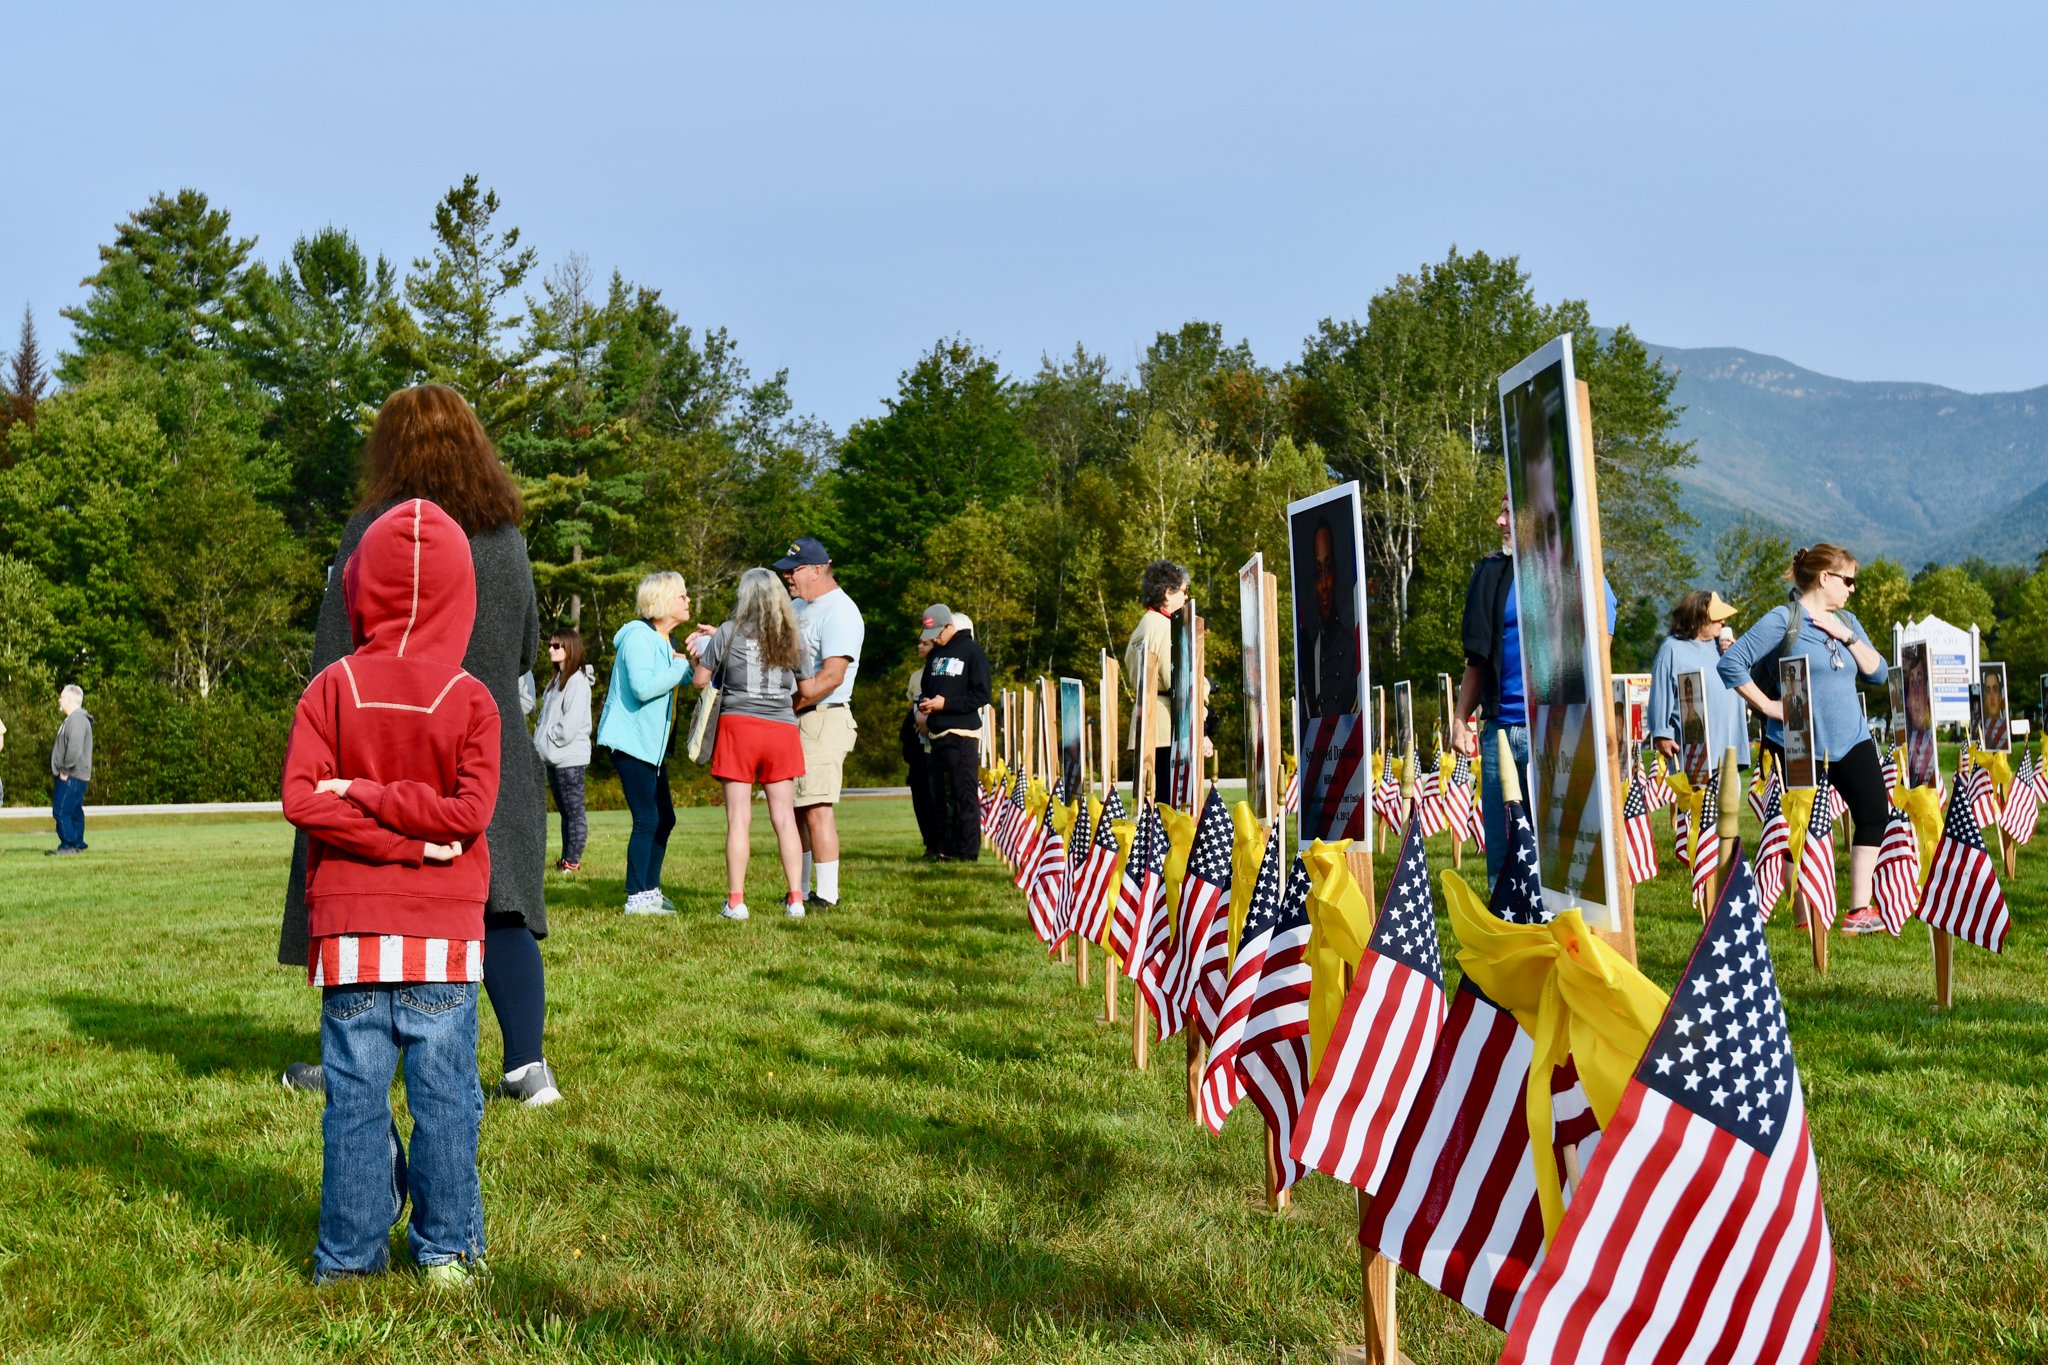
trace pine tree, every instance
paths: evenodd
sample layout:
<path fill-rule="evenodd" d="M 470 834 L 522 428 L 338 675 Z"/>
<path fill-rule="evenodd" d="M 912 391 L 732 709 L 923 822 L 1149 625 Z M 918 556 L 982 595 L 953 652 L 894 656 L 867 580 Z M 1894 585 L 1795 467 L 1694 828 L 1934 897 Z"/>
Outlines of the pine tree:
<path fill-rule="evenodd" d="M 92 291 L 83 305 L 60 313 L 74 324 L 75 350 L 62 358 L 56 373 L 66 384 L 82 381 L 92 358 L 106 354 L 125 355 L 158 367 L 227 347 L 255 240 L 231 236 L 228 212 L 211 208 L 204 193 L 184 188 L 175 195 L 158 194 L 117 228 L 114 244 L 100 247 L 101 269 L 81 282 Z"/>
<path fill-rule="evenodd" d="M 33 427 L 36 415 L 36 406 L 46 392 L 49 376 L 44 367 L 34 323 L 32 308 L 25 306 L 19 341 L 7 367 L 6 377 L 0 379 L 0 437 L 15 423 Z M 4 447 L 0 447 L 0 460 L 4 460 Z"/>
<path fill-rule="evenodd" d="M 417 258 L 405 283 L 405 295 L 418 317 L 416 361 L 427 379 L 454 387 L 472 404 L 493 436 L 510 428 L 526 404 L 524 368 L 535 351 L 520 338 L 521 314 L 500 311 L 515 297 L 537 259 L 533 248 L 519 249 L 520 231 L 516 226 L 499 231 L 492 224 L 501 206 L 495 191 L 480 188 L 477 175 L 468 175 L 436 205 L 433 224 L 436 246 L 429 256 Z"/>

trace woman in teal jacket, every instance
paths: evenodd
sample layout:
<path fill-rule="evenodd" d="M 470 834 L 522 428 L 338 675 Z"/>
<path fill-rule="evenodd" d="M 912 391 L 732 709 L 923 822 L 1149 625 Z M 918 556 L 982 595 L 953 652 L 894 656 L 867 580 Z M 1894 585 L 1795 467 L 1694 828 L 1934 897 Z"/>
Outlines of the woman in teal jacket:
<path fill-rule="evenodd" d="M 660 891 L 660 878 L 667 842 L 676 820 L 664 761 L 675 721 L 675 691 L 692 673 L 691 659 L 673 648 L 669 634 L 690 614 L 691 604 L 683 576 L 673 572 L 658 572 L 643 578 L 637 592 L 638 619 L 623 625 L 613 638 L 615 656 L 596 742 L 611 751 L 632 819 L 626 862 L 626 914 L 672 914 L 675 907 Z"/>

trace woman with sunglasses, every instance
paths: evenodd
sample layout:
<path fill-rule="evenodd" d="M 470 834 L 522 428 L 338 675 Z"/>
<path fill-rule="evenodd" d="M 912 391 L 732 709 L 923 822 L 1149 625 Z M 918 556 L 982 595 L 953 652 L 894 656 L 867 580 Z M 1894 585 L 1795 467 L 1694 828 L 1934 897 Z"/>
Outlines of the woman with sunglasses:
<path fill-rule="evenodd" d="M 554 672 L 540 700 L 540 715 L 533 741 L 546 767 L 561 823 L 562 855 L 554 865 L 559 872 L 577 873 L 586 843 L 585 777 L 591 754 L 593 668 L 586 663 L 585 647 L 579 631 L 568 626 L 556 630 L 548 641 L 548 656 Z"/>
<path fill-rule="evenodd" d="M 1717 669 L 1723 683 L 1735 689 L 1765 720 L 1765 746 L 1782 757 L 1783 701 L 1768 695 L 1752 677 L 1752 667 L 1772 653 L 1809 659 L 1815 744 L 1818 755 L 1828 763 L 1828 780 L 1846 801 L 1853 822 L 1850 911 L 1841 924 L 1846 933 L 1864 933 L 1883 926 L 1871 905 L 1873 873 L 1889 810 L 1879 756 L 1863 720 L 1856 689 L 1857 680 L 1880 686 L 1887 680 L 1888 666 L 1855 616 L 1844 609 L 1856 586 L 1857 560 L 1842 547 L 1824 543 L 1796 551 L 1785 577 L 1793 582 L 1792 600 L 1766 614 L 1722 656 Z"/>

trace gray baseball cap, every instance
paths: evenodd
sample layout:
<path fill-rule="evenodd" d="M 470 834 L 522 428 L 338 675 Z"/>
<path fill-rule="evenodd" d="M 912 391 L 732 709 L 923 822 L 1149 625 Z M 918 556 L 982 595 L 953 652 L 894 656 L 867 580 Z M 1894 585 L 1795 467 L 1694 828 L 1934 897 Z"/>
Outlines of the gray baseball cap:
<path fill-rule="evenodd" d="M 954 617 L 950 608 L 944 604 L 934 604 L 926 608 L 922 616 L 922 631 L 919 639 L 934 640 L 953 622 Z"/>

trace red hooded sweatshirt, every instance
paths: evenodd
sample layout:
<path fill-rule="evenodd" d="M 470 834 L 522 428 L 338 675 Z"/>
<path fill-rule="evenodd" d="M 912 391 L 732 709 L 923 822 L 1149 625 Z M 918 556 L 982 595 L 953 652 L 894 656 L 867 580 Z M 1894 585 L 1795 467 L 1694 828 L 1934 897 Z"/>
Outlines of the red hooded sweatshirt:
<path fill-rule="evenodd" d="M 485 833 L 497 800 L 501 752 L 500 719 L 488 688 L 461 669 L 476 614 L 473 556 L 464 531 L 433 502 L 413 498 L 375 520 L 343 569 L 343 589 L 356 649 L 315 676 L 297 706 L 283 773 L 282 801 L 285 818 L 309 835 L 306 896 L 312 937 L 368 934 L 475 940 L 483 937 L 482 913 L 491 880 Z M 458 842 L 463 851 L 451 862 L 425 861 L 425 844 Z M 327 777 L 351 780 L 346 797 L 316 789 Z"/>

